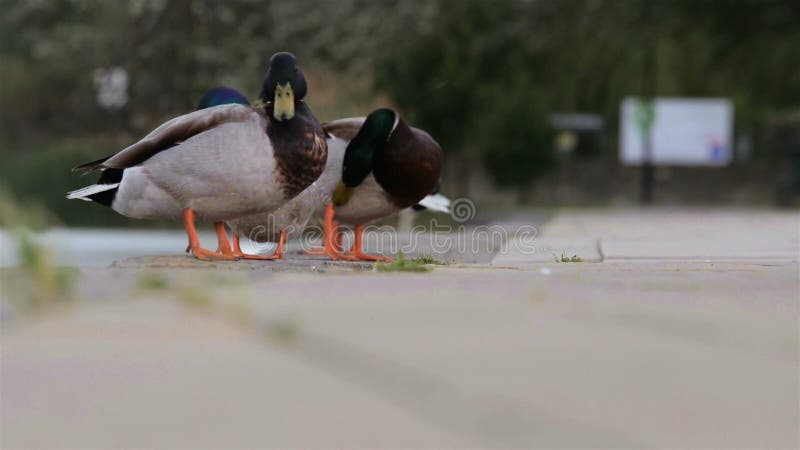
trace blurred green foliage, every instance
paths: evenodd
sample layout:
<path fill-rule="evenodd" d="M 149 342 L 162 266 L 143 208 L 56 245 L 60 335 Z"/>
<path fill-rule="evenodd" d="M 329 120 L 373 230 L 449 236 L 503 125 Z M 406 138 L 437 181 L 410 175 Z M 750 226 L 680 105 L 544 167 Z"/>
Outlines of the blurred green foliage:
<path fill-rule="evenodd" d="M 18 263 L 16 268 L 0 271 L 0 287 L 5 295 L 9 298 L 17 311 L 27 314 L 38 314 L 54 310 L 61 310 L 74 304 L 74 292 L 77 268 L 61 267 L 54 264 L 55 259 L 46 245 L 38 241 L 27 229 L 17 229 L 11 236 L 16 244 Z"/>
<path fill-rule="evenodd" d="M 735 101 L 737 128 L 758 135 L 771 117 L 800 104 L 800 3 L 792 0 L 662 1 L 630 0 L 483 1 L 479 0 L 438 0 L 436 11 L 426 26 L 409 26 L 400 40 L 385 50 L 376 72 L 378 86 L 386 91 L 418 125 L 433 132 L 449 152 L 467 151 L 481 156 L 495 182 L 502 186 L 525 186 L 556 164 L 545 116 L 552 111 L 585 111 L 602 113 L 610 130 L 616 130 L 620 100 L 627 95 L 662 96 L 727 96 Z"/>
<path fill-rule="evenodd" d="M 15 198 L 8 189 L 0 185 L 0 228 L 16 230 L 21 229 L 36 230 L 38 231 L 56 223 L 56 219 L 53 214 L 36 201 L 30 202 L 22 202 Z"/>
<path fill-rule="evenodd" d="M 442 143 L 451 161 L 470 171 L 469 161 L 483 163 L 498 186 L 524 188 L 558 165 L 546 116 L 555 111 L 598 112 L 605 117 L 610 140 L 616 133 L 620 99 L 627 95 L 726 96 L 735 101 L 737 129 L 753 135 L 756 157 L 769 156 L 770 147 L 762 144 L 767 123 L 800 103 L 800 4 L 795 0 L 658 1 L 638 0 L 484 0 L 370 1 L 364 0 L 265 2 L 254 0 L 223 2 L 212 0 L 39 0 L 0 2 L 0 102 L 0 175 L 15 197 L 40 201 L 67 225 L 142 223 L 121 219 L 101 208 L 63 200 L 64 193 L 87 182 L 67 172 L 71 166 L 120 149 L 169 117 L 192 110 L 201 94 L 211 86 L 230 85 L 253 98 L 259 91 L 268 56 L 278 49 L 297 53 L 311 83 L 309 102 L 321 120 L 365 114 L 374 107 L 393 103 L 414 124 L 428 131 Z M 96 70 L 122 66 L 130 77 L 129 102 L 117 111 L 98 107 L 93 77 Z"/>
<path fill-rule="evenodd" d="M 9 187 L 0 198 L 0 226 L 24 226 L 35 229 L 65 223 L 77 226 L 120 226 L 134 222 L 154 226 L 152 223 L 134 221 L 109 212 L 104 206 L 77 201 L 66 201 L 65 196 L 66 192 L 80 186 L 93 183 L 97 175 L 81 176 L 70 171 L 77 161 L 88 161 L 97 157 L 89 150 L 94 146 L 101 148 L 116 148 L 88 138 L 84 140 L 66 139 L 46 144 L 41 148 L 26 148 L 22 151 L 0 151 L 0 157 L 5 162 L 0 168 L 0 179 L 4 185 Z"/>

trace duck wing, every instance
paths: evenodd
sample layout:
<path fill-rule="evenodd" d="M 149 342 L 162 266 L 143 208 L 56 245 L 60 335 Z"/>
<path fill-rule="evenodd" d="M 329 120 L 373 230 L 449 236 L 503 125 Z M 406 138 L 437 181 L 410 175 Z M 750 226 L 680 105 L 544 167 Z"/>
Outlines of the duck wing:
<path fill-rule="evenodd" d="M 239 104 L 226 104 L 195 111 L 170 120 L 158 127 L 139 141 L 120 151 L 110 156 L 74 167 L 72 171 L 87 173 L 108 168 L 123 169 L 135 166 L 145 161 L 160 152 L 179 144 L 189 138 L 196 135 L 212 129 L 224 123 L 246 121 L 251 114 L 258 114 L 252 107 Z"/>
<path fill-rule="evenodd" d="M 366 117 L 356 117 L 354 118 L 345 118 L 323 123 L 322 126 L 323 130 L 328 134 L 344 140 L 348 142 L 354 138 L 364 123 Z"/>

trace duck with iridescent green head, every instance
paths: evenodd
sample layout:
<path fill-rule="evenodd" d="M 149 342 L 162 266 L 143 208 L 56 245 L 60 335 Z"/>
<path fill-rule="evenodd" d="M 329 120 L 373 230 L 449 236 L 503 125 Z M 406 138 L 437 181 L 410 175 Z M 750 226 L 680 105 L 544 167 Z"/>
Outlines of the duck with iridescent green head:
<path fill-rule="evenodd" d="M 238 243 L 238 236 L 244 236 L 259 242 L 285 240 L 287 229 L 298 233 L 311 221 L 322 220 L 324 225 L 324 254 L 333 259 L 356 260 L 387 260 L 391 258 L 368 255 L 363 252 L 363 233 L 365 224 L 390 215 L 416 204 L 436 190 L 441 176 L 443 153 L 439 145 L 424 131 L 409 126 L 396 111 L 389 109 L 378 109 L 366 117 L 342 119 L 322 124 L 327 134 L 328 158 L 324 171 L 317 181 L 295 198 L 273 212 L 243 217 L 226 222 L 236 236 L 234 244 Z M 341 248 L 341 231 L 339 222 L 355 228 L 355 244 L 349 252 Z M 442 208 L 441 203 L 430 203 Z"/>

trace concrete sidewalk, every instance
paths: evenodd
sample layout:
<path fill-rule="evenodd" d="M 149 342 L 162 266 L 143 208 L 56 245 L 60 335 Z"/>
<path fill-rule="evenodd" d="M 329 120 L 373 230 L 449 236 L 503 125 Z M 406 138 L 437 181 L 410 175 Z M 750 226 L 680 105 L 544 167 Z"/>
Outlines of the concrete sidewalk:
<path fill-rule="evenodd" d="M 800 214 L 793 212 L 738 210 L 728 210 L 709 212 L 702 210 L 619 210 L 569 211 L 558 214 L 545 226 L 537 240 L 534 251 L 526 254 L 517 250 L 522 245 L 509 245 L 510 252 L 498 255 L 493 261 L 494 265 L 520 264 L 552 261 L 554 256 L 567 255 L 579 255 L 586 261 L 717 261 L 754 261 L 797 262 L 800 257 Z"/>
<path fill-rule="evenodd" d="M 777 213 L 630 211 L 617 214 L 606 212 L 567 212 L 556 216 L 534 241 L 534 251 L 500 253 L 491 264 L 454 264 L 426 273 L 372 273 L 337 265 L 309 272 L 310 263 L 292 262 L 284 272 L 253 265 L 235 266 L 246 270 L 209 270 L 178 256 L 182 268 L 155 268 L 134 260 L 110 269 L 82 269 L 77 289 L 78 303 L 69 310 L 3 322 L 0 352 L 0 443 L 3 448 L 383 448 L 388 447 L 443 448 L 798 448 L 798 438 L 798 320 L 798 216 Z M 564 252 L 604 263 L 554 263 L 552 255 Z M 765 228 L 764 236 L 750 238 L 754 222 Z M 156 265 L 171 266 L 169 257 Z"/>

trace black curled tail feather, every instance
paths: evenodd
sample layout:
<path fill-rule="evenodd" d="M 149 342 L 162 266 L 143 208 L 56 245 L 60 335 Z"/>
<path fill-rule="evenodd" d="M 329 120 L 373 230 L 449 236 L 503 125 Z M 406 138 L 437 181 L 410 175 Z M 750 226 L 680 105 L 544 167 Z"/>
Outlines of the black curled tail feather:
<path fill-rule="evenodd" d="M 90 162 L 79 165 L 72 168 L 72 172 L 81 172 L 82 174 L 86 174 L 100 169 L 103 163 L 111 157 L 109 156 Z"/>

